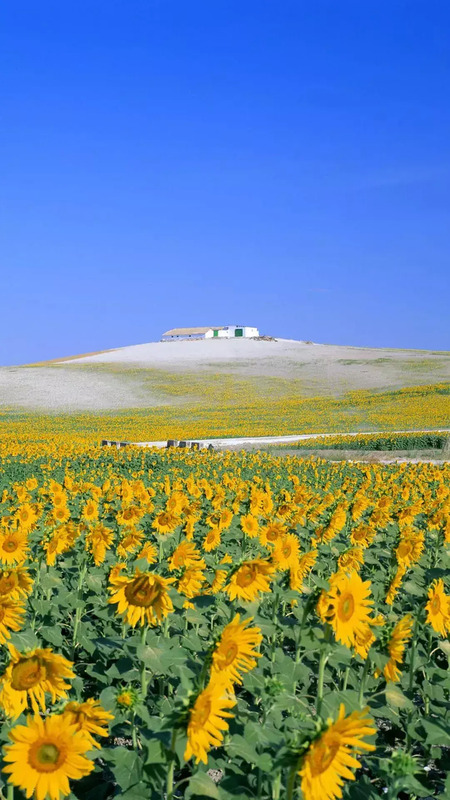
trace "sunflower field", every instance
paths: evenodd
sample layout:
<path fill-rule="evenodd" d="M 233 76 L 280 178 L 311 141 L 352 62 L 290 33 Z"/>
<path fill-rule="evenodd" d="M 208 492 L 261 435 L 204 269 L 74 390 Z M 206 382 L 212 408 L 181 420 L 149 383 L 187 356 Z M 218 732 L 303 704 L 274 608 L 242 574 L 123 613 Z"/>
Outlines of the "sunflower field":
<path fill-rule="evenodd" d="M 0 792 L 4 799 L 150 800 L 208 798 L 219 800 L 359 800 L 449 797 L 450 515 L 450 468 L 448 464 L 363 464 L 267 454 L 105 449 L 86 444 L 58 447 L 50 443 L 0 451 L 0 730 L 2 753 Z"/>

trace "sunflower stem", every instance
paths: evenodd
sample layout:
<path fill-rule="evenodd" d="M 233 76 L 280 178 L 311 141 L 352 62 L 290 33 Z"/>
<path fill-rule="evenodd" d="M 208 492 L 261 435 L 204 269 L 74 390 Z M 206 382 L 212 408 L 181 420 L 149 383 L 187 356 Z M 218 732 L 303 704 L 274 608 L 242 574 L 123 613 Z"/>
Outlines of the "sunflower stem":
<path fill-rule="evenodd" d="M 169 761 L 166 784 L 166 800 L 173 800 L 174 786 L 175 757 L 175 746 L 177 735 L 177 731 L 174 727 L 172 734 L 171 740 L 169 757 L 170 761 Z"/>
<path fill-rule="evenodd" d="M 7 796 L 6 794 L 7 800 L 14 800 L 14 786 L 12 783 L 8 783 L 7 788 Z"/>
<path fill-rule="evenodd" d="M 417 643 L 417 631 L 419 623 L 419 615 L 417 615 L 415 620 L 412 637 L 411 655 L 410 659 L 409 680 L 409 691 L 412 691 L 414 683 L 415 656 Z"/>
<path fill-rule="evenodd" d="M 287 800 L 293 800 L 294 796 L 295 786 L 297 774 L 297 764 L 294 764 L 291 768 L 288 779 L 287 790 Z"/>
<path fill-rule="evenodd" d="M 417 635 L 419 623 L 419 615 L 416 615 L 415 621 L 413 630 L 410 661 L 408 686 L 409 692 L 412 692 L 414 684 L 415 658 L 417 642 Z M 406 734 L 406 738 L 405 742 L 406 750 L 410 751 L 412 744 L 412 738 L 409 732 L 409 728 L 412 718 L 412 713 L 409 709 L 407 713 Z"/>
<path fill-rule="evenodd" d="M 279 772 L 274 778 L 272 785 L 272 800 L 279 800 L 280 796 L 281 786 L 281 772 Z"/>
<path fill-rule="evenodd" d="M 324 677 L 325 667 L 328 657 L 325 649 L 323 649 L 320 655 L 318 676 L 317 693 L 317 701 L 316 706 L 317 714 L 320 714 L 322 704 L 323 700 L 324 684 Z"/>
<path fill-rule="evenodd" d="M 324 686 L 324 679 L 325 667 L 329 657 L 328 650 L 328 644 L 329 642 L 331 629 L 329 625 L 326 625 L 325 629 L 324 642 L 320 655 L 317 688 L 317 698 L 316 709 L 318 716 L 320 713 L 323 700 Z"/>
<path fill-rule="evenodd" d="M 259 767 L 258 769 L 257 776 L 257 800 L 261 800 L 262 784 L 262 771 Z"/>
<path fill-rule="evenodd" d="M 350 668 L 351 667 L 347 666 L 344 673 L 342 687 L 342 691 L 344 691 L 347 689 L 348 681 L 350 673 Z"/>
<path fill-rule="evenodd" d="M 136 716 L 135 712 L 133 711 L 131 720 L 132 732 L 132 741 L 133 747 L 136 751 L 138 749 L 138 745 L 136 728 L 136 724 L 135 720 Z"/>
<path fill-rule="evenodd" d="M 75 618 L 72 642 L 72 646 L 74 650 L 77 644 L 78 629 L 81 620 L 82 608 L 80 602 L 82 600 L 83 592 L 83 586 L 84 580 L 87 570 L 87 564 L 85 561 L 81 568 L 78 583 L 77 589 L 77 593 L 78 605 L 75 612 Z"/>
<path fill-rule="evenodd" d="M 366 680 L 370 666 L 370 659 L 368 656 L 365 661 L 359 689 L 358 702 L 361 708 L 362 708 L 364 701 L 364 695 Z"/>
<path fill-rule="evenodd" d="M 141 663 L 140 679 L 141 677 L 141 689 L 144 703 L 147 695 L 147 678 L 145 662 L 143 660 Z M 148 627 L 147 625 L 143 625 L 141 632 L 141 645 L 144 647 L 146 643 L 146 639 Z"/>

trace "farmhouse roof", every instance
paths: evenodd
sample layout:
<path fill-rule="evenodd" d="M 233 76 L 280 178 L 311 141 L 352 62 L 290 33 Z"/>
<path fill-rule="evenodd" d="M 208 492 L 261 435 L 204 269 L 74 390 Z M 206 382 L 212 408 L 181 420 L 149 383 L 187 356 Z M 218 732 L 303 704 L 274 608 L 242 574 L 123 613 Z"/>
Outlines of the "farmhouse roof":
<path fill-rule="evenodd" d="M 170 336 L 179 335 L 189 335 L 205 333 L 212 329 L 220 330 L 224 328 L 224 326 L 210 326 L 206 327 L 180 328 L 171 329 L 163 334 L 165 336 L 172 335 Z"/>

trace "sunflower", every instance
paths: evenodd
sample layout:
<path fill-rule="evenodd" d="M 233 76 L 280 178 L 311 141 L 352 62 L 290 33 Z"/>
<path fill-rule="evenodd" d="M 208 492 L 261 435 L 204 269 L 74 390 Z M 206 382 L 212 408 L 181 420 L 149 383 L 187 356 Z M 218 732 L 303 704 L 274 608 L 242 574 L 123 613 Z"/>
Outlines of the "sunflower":
<path fill-rule="evenodd" d="M 342 504 L 338 504 L 331 517 L 328 524 L 321 533 L 320 538 L 323 543 L 328 543 L 345 527 L 347 516 L 346 508 Z"/>
<path fill-rule="evenodd" d="M 376 746 L 363 741 L 364 737 L 376 734 L 376 729 L 371 718 L 367 716 L 367 708 L 362 711 L 355 711 L 345 718 L 345 707 L 341 703 L 336 723 L 330 721 L 327 728 L 309 747 L 303 759 L 299 774 L 301 778 L 301 788 L 304 800 L 332 800 L 342 797 L 342 787 L 344 783 L 344 778 L 354 780 L 354 775 L 350 768 L 358 768 L 362 765 L 355 756 L 360 751 L 374 751 Z"/>
<path fill-rule="evenodd" d="M 359 571 L 364 561 L 364 553 L 362 547 L 353 547 L 341 554 L 338 559 L 338 566 L 339 570 L 348 572 L 355 571 Z"/>
<path fill-rule="evenodd" d="M 363 548 L 369 547 L 376 535 L 376 531 L 368 526 L 369 525 L 361 524 L 352 530 L 350 534 L 350 541 L 353 546 L 357 546 Z"/>
<path fill-rule="evenodd" d="M 204 538 L 203 541 L 203 548 L 205 552 L 210 552 L 216 549 L 220 545 L 221 541 L 221 531 L 219 526 L 211 528 Z"/>
<path fill-rule="evenodd" d="M 202 571 L 195 567 L 189 567 L 185 569 L 183 574 L 178 583 L 177 589 L 179 593 L 188 598 L 192 598 L 196 596 L 200 593 L 202 585 L 205 579 Z"/>
<path fill-rule="evenodd" d="M 225 590 L 232 601 L 236 598 L 249 601 L 254 600 L 260 592 L 270 592 L 270 580 L 273 575 L 275 570 L 274 566 L 264 559 L 256 559 L 254 560 L 245 562 L 232 574 Z"/>
<path fill-rule="evenodd" d="M 297 563 L 290 570 L 290 587 L 292 590 L 301 591 L 304 578 L 308 575 L 317 560 L 318 554 L 317 550 L 314 549 L 307 552 L 300 557 Z"/>
<path fill-rule="evenodd" d="M 275 541 L 272 557 L 272 562 L 277 569 L 281 570 L 285 570 L 293 568 L 298 564 L 300 546 L 299 541 L 297 536 L 293 534 L 287 534 Z"/>
<path fill-rule="evenodd" d="M 168 562 L 170 571 L 178 570 L 184 567 L 194 567 L 198 569 L 202 569 L 206 566 L 204 561 L 201 557 L 200 553 L 197 549 L 196 545 L 190 542 L 182 541 L 174 551 Z"/>
<path fill-rule="evenodd" d="M 26 532 L 22 531 L 10 531 L 0 536 L 0 562 L 4 563 L 8 565 L 19 564 L 25 561 L 27 557 L 28 547 L 28 540 Z"/>
<path fill-rule="evenodd" d="M 249 514 L 241 516 L 240 521 L 240 526 L 242 530 L 245 534 L 251 538 L 255 538 L 258 534 L 259 530 L 259 524 L 257 519 L 254 515 L 249 513 Z"/>
<path fill-rule="evenodd" d="M 15 600 L 28 597 L 32 591 L 33 583 L 26 568 L 22 566 L 18 566 L 14 569 L 6 570 L 0 570 L 0 597 L 7 597 L 10 599 Z"/>
<path fill-rule="evenodd" d="M 395 598 L 397 594 L 403 578 L 406 572 L 406 567 L 400 564 L 397 569 L 396 573 L 389 587 L 386 597 L 386 604 L 393 605 Z"/>
<path fill-rule="evenodd" d="M 229 528 L 232 522 L 234 515 L 232 511 L 229 508 L 225 508 L 220 511 L 219 518 L 219 527 L 221 531 L 225 530 Z"/>
<path fill-rule="evenodd" d="M 14 517 L 23 531 L 28 532 L 32 529 L 37 519 L 37 515 L 33 507 L 29 503 L 25 503 L 15 513 Z"/>
<path fill-rule="evenodd" d="M 219 592 L 223 587 L 226 581 L 226 579 L 228 574 L 229 573 L 225 570 L 216 569 L 215 572 L 214 578 L 210 588 L 207 593 L 211 594 L 215 594 Z"/>
<path fill-rule="evenodd" d="M 43 544 L 43 548 L 46 553 L 46 563 L 51 566 L 55 564 L 56 558 L 57 555 L 61 554 L 69 549 L 71 545 L 69 541 L 68 533 L 65 526 L 61 526 L 58 530 L 56 530 L 50 538 Z"/>
<path fill-rule="evenodd" d="M 88 522 L 94 521 L 98 519 L 99 513 L 98 503 L 91 499 L 87 501 L 87 502 L 83 509 L 82 514 L 82 518 Z"/>
<path fill-rule="evenodd" d="M 59 506 L 53 509 L 52 516 L 53 520 L 57 523 L 62 524 L 66 522 L 70 519 L 70 512 L 66 506 Z"/>
<path fill-rule="evenodd" d="M 194 755 L 197 765 L 201 760 L 205 765 L 207 762 L 207 752 L 214 746 L 219 746 L 223 740 L 223 732 L 228 730 L 228 724 L 225 720 L 234 716 L 227 711 L 235 705 L 236 700 L 225 685 L 220 683 L 210 683 L 198 696 L 189 714 L 187 729 L 187 744 L 184 757 L 187 762 Z"/>
<path fill-rule="evenodd" d="M 384 623 L 384 619 L 382 615 L 378 615 L 374 618 L 371 618 L 368 623 L 365 623 L 355 634 L 354 650 L 363 660 L 367 659 L 371 645 L 375 642 L 376 638 L 371 629 L 376 626 L 382 626 Z"/>
<path fill-rule="evenodd" d="M 139 622 L 142 626 L 146 624 L 153 626 L 160 623 L 167 615 L 173 611 L 173 605 L 168 593 L 168 588 L 174 579 L 166 579 L 154 573 L 143 573 L 137 569 L 133 577 L 117 575 L 113 577 L 110 574 L 110 585 L 109 589 L 113 596 L 107 601 L 118 605 L 117 612 L 123 615 L 128 623 L 134 628 Z"/>
<path fill-rule="evenodd" d="M 263 638 L 259 627 L 248 627 L 253 618 L 240 622 L 240 615 L 236 614 L 233 620 L 225 627 L 212 655 L 211 682 L 219 678 L 231 683 L 242 683 L 241 674 L 249 671 L 255 667 L 257 663 L 256 659 L 262 656 L 255 649 L 261 642 Z"/>
<path fill-rule="evenodd" d="M 144 533 L 136 528 L 129 528 L 126 533 L 118 544 L 117 549 L 117 553 L 120 558 L 127 558 L 129 555 L 134 553 L 141 544 L 144 538 Z"/>
<path fill-rule="evenodd" d="M 134 527 L 136 523 L 140 520 L 143 515 L 141 509 L 134 505 L 129 505 L 117 513 L 116 518 L 119 525 L 126 527 Z"/>
<path fill-rule="evenodd" d="M 146 542 L 143 546 L 141 550 L 137 555 L 137 559 L 146 559 L 149 565 L 157 562 L 157 551 L 155 546 L 150 542 Z"/>
<path fill-rule="evenodd" d="M 73 701 L 66 704 L 63 709 L 63 715 L 67 720 L 68 724 L 76 726 L 77 731 L 83 731 L 90 740 L 94 747 L 101 747 L 94 738 L 94 736 L 104 737 L 108 736 L 108 722 L 114 719 L 114 715 L 105 710 L 100 703 L 92 698 L 89 698 L 86 702 L 80 703 Z"/>
<path fill-rule="evenodd" d="M 0 644 L 4 644 L 10 637 L 12 631 L 20 631 L 24 626 L 24 620 L 25 608 L 21 605 L 19 601 L 4 596 L 0 596 Z"/>
<path fill-rule="evenodd" d="M 7 716 L 17 719 L 30 703 L 34 712 L 45 711 L 45 694 L 49 692 L 53 703 L 58 699 L 67 697 L 67 691 L 71 686 L 64 680 L 76 677 L 71 668 L 73 664 L 60 655 L 52 652 L 51 648 L 45 649 L 37 648 L 22 654 L 14 646 L 9 645 L 11 660 L 0 680 L 0 704 L 3 708 Z"/>
<path fill-rule="evenodd" d="M 281 523 L 273 522 L 260 528 L 259 539 L 262 546 L 269 547 L 273 547 L 276 541 L 281 538 L 287 533 L 287 528 Z"/>
<path fill-rule="evenodd" d="M 115 700 L 118 707 L 126 710 L 131 709 L 136 706 L 139 701 L 139 695 L 137 691 L 132 687 L 121 687 L 118 691 Z"/>
<path fill-rule="evenodd" d="M 38 800 L 57 800 L 70 794 L 69 778 L 79 780 L 90 773 L 94 768 L 94 763 L 85 756 L 91 747 L 91 742 L 84 732 L 79 730 L 61 715 L 52 715 L 43 720 L 38 716 L 28 717 L 25 725 L 18 725 L 7 734 L 13 743 L 4 748 L 4 760 L 9 763 L 2 770 L 9 775 L 9 782 L 23 790 L 29 799 L 32 795 Z"/>
<path fill-rule="evenodd" d="M 54 508 L 58 508 L 66 506 L 68 502 L 68 497 L 66 492 L 59 490 L 54 493 L 52 499 L 52 504 Z"/>
<path fill-rule="evenodd" d="M 427 621 L 432 627 L 434 631 L 444 637 L 450 632 L 450 596 L 446 595 L 444 589 L 444 584 L 442 579 L 434 582 L 429 589 L 428 594 L 429 600 L 425 607 L 427 614 Z"/>
<path fill-rule="evenodd" d="M 167 500 L 165 510 L 170 514 L 179 515 L 189 503 L 187 496 L 182 492 L 178 491 L 174 491 Z"/>
<path fill-rule="evenodd" d="M 95 565 L 98 566 L 104 562 L 107 550 L 110 548 L 114 540 L 114 531 L 101 524 L 97 524 L 88 533 L 85 540 L 85 549 L 89 551 L 93 556 Z"/>
<path fill-rule="evenodd" d="M 420 560 L 420 558 L 424 549 L 424 535 L 422 531 L 407 530 L 403 533 L 396 551 L 396 556 L 398 564 L 403 567 L 406 568 L 410 567 Z"/>
<path fill-rule="evenodd" d="M 408 614 L 396 624 L 393 630 L 387 646 L 390 658 L 383 671 L 386 681 L 396 682 L 400 681 L 401 673 L 397 666 L 398 664 L 402 663 L 406 642 L 411 638 L 413 625 L 413 620 L 412 615 Z"/>
<path fill-rule="evenodd" d="M 327 619 L 334 631 L 337 640 L 346 645 L 354 645 L 356 635 L 364 633 L 364 624 L 369 622 L 372 602 L 370 598 L 370 581 L 363 582 L 358 573 L 353 572 L 348 575 L 342 573 L 336 574 L 331 582 L 330 589 L 327 595 L 328 604 Z"/>
<path fill-rule="evenodd" d="M 155 517 L 152 524 L 154 529 L 158 532 L 162 534 L 172 533 L 181 523 L 181 521 L 179 517 L 171 513 L 165 512 L 167 511 L 162 511 Z"/>

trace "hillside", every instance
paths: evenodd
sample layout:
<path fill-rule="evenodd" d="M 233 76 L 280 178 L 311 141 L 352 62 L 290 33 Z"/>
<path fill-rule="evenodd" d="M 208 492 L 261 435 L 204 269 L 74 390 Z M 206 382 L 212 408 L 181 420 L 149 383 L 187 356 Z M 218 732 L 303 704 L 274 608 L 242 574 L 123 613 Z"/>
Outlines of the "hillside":
<path fill-rule="evenodd" d="M 324 396 L 337 397 L 359 389 L 379 391 L 395 390 L 404 387 L 447 382 L 450 378 L 450 353 L 446 352 L 365 348 L 327 345 L 280 339 L 276 341 L 242 340 L 210 340 L 186 342 L 149 343 L 34 365 L 0 368 L 0 407 L 54 412 L 111 411 L 129 408 L 154 408 L 200 401 L 206 397 L 221 396 L 229 401 L 243 401 L 247 398 L 300 397 Z"/>

